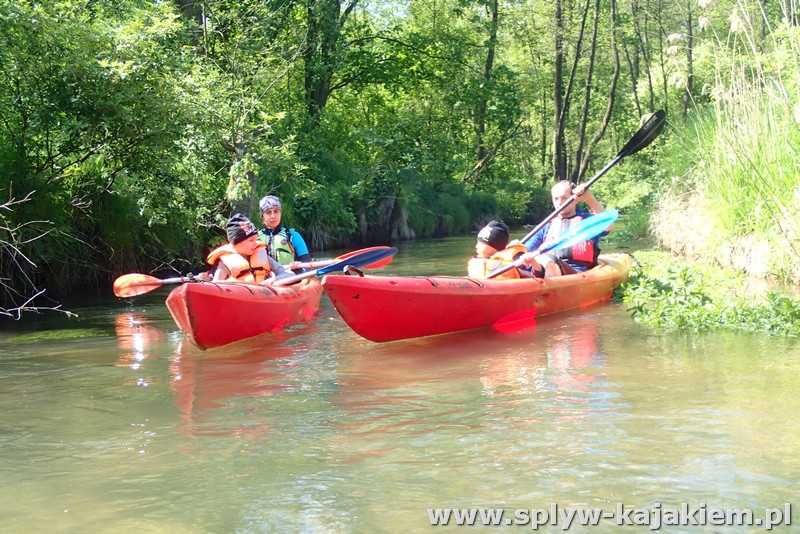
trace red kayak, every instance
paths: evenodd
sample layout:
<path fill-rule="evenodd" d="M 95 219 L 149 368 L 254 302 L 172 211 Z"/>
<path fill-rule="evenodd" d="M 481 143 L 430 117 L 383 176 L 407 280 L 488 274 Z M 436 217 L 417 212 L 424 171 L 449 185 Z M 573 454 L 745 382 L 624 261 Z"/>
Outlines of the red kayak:
<path fill-rule="evenodd" d="M 348 325 L 361 336 L 372 341 L 381 342 L 448 333 L 486 327 L 504 328 L 532 323 L 538 317 L 586 307 L 610 300 L 613 290 L 626 278 L 633 259 L 626 254 L 608 254 L 600 256 L 599 265 L 584 273 L 548 279 L 484 280 L 461 277 L 345 276 L 328 276 L 323 281 L 323 285 L 337 310 Z"/>
<path fill-rule="evenodd" d="M 186 283 L 173 290 L 167 298 L 166 304 L 175 322 L 195 344 L 204 349 L 220 346 L 264 333 L 279 330 L 288 325 L 311 320 L 319 309 L 322 288 L 318 279 L 308 279 L 294 285 L 282 287 L 274 287 L 260 285 L 202 282 Z"/>

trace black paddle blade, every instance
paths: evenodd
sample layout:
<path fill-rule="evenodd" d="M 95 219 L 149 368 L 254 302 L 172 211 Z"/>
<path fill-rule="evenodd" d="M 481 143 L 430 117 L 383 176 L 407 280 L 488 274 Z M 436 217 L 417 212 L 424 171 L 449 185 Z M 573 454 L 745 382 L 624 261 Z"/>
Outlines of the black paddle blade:
<path fill-rule="evenodd" d="M 662 110 L 658 110 L 650 115 L 650 116 L 639 129 L 617 154 L 618 159 L 635 153 L 648 146 L 659 134 L 663 128 L 666 122 L 666 113 Z"/>

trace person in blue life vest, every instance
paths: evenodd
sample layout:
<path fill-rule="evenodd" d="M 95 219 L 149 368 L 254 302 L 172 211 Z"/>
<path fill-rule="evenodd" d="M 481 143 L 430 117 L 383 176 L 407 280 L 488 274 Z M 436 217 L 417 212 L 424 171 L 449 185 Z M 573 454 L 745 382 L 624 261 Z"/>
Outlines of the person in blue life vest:
<path fill-rule="evenodd" d="M 312 261 L 312 256 L 305 241 L 300 233 L 294 229 L 281 225 L 282 208 L 280 199 L 273 195 L 267 195 L 261 199 L 259 205 L 264 226 L 259 232 L 259 239 L 266 247 L 267 253 L 279 263 L 286 266 L 290 269 L 301 271 L 299 263 Z"/>
<path fill-rule="evenodd" d="M 281 278 L 293 274 L 267 254 L 265 245 L 258 240 L 258 231 L 251 221 L 243 214 L 236 213 L 231 216 L 226 225 L 228 243 L 216 248 L 208 255 L 207 262 L 213 269 L 213 281 L 235 280 L 239 282 L 257 284 L 268 284 L 277 278 Z"/>
<path fill-rule="evenodd" d="M 583 184 L 573 187 L 571 182 L 564 180 L 556 183 L 550 191 L 554 207 L 559 207 L 575 193 L 576 199 L 533 236 L 526 245 L 529 252 L 520 257 L 521 261 L 532 270 L 536 277 L 552 277 L 583 272 L 597 265 L 600 238 L 608 233 L 610 229 L 595 238 L 581 242 L 572 247 L 544 254 L 536 254 L 535 251 L 543 244 L 555 241 L 564 233 L 568 232 L 571 226 L 592 215 L 602 212 L 604 207 Z M 586 208 L 578 206 L 585 203 Z"/>

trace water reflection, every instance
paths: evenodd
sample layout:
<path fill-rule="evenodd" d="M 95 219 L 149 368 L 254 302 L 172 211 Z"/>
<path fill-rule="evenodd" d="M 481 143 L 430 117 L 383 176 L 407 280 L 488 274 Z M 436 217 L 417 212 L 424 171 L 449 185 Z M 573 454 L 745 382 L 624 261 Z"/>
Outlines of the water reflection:
<path fill-rule="evenodd" d="M 343 462 L 355 462 L 389 453 L 411 436 L 452 431 L 453 439 L 487 432 L 502 440 L 509 431 L 553 432 L 580 425 L 586 420 L 606 411 L 609 396 L 605 390 L 607 360 L 600 347 L 600 317 L 576 314 L 540 321 L 536 327 L 511 335 L 485 330 L 379 346 L 357 347 L 339 361 L 338 374 L 340 386 L 332 401 L 348 415 L 340 421 L 335 445 L 344 452 Z M 581 440 L 575 439 L 565 448 L 580 448 Z"/>
<path fill-rule="evenodd" d="M 137 312 L 126 312 L 115 315 L 114 326 L 119 353 L 116 365 L 120 367 L 128 367 L 133 370 L 140 370 L 143 361 L 149 358 L 157 357 L 158 352 L 152 350 L 154 345 L 163 341 L 166 336 L 164 331 L 152 325 L 150 320 L 145 314 Z"/>
<path fill-rule="evenodd" d="M 481 384 L 484 394 L 491 396 L 499 394 L 522 394 L 545 390 L 586 391 L 588 385 L 602 376 L 606 360 L 600 349 L 600 328 L 598 315 L 575 315 L 542 319 L 538 327 L 532 326 L 512 334 L 483 330 L 382 345 L 355 346 L 340 360 L 339 375 L 342 389 L 339 401 L 349 405 L 364 395 L 434 382 L 473 381 Z"/>
<path fill-rule="evenodd" d="M 262 336 L 223 350 L 208 352 L 201 351 L 186 340 L 181 340 L 169 366 L 170 386 L 181 417 L 181 431 L 189 435 L 216 435 L 227 434 L 251 438 L 262 437 L 269 429 L 264 410 L 258 410 L 256 404 L 242 405 L 236 401 L 243 399 L 256 399 L 275 395 L 287 389 L 287 378 L 274 361 L 291 357 L 295 352 L 287 343 L 288 335 L 271 335 L 266 341 Z M 222 418 L 218 411 L 231 412 L 228 417 Z"/>
<path fill-rule="evenodd" d="M 556 333 L 553 337 L 547 351 L 547 366 L 551 371 L 551 383 L 561 391 L 588 391 L 592 383 L 600 376 L 606 363 L 602 354 L 599 349 L 599 326 L 597 317 L 576 317 L 567 330 Z"/>
<path fill-rule="evenodd" d="M 210 351 L 201 351 L 182 336 L 175 337 L 157 326 L 144 314 L 136 312 L 123 312 L 114 317 L 118 355 L 115 365 L 135 372 L 129 384 L 142 387 L 168 382 L 180 419 L 178 430 L 185 435 L 228 435 L 252 438 L 263 436 L 268 430 L 266 419 L 256 403 L 238 402 L 244 399 L 255 400 L 275 395 L 287 389 L 287 379 L 283 366 L 276 362 L 292 357 L 296 351 L 290 342 L 298 336 L 313 333 L 315 326 L 302 326 L 291 331 L 264 335 Z M 160 357 L 168 359 L 167 369 L 155 364 Z"/>

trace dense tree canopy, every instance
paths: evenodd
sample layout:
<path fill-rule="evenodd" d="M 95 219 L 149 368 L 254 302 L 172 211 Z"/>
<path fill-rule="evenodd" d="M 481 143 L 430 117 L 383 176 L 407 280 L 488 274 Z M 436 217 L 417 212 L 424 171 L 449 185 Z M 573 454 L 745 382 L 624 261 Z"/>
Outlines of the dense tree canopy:
<path fill-rule="evenodd" d="M 514 224 L 541 217 L 549 201 L 545 190 L 555 177 L 579 181 L 613 154 L 647 112 L 664 107 L 675 117 L 692 113 L 713 99 L 720 50 L 731 45 L 763 51 L 778 28 L 798 23 L 794 1 L 532 0 L 175 0 L 166 3 L 137 0 L 67 0 L 39 2 L 0 0 L 0 192 L 5 200 L 31 197 L 4 212 L 2 276 L 7 283 L 3 301 L 14 305 L 26 286 L 60 289 L 100 283 L 125 270 L 171 268 L 184 271 L 200 264 L 203 249 L 220 236 L 219 223 L 235 208 L 257 217 L 257 199 L 270 192 L 285 198 L 284 218 L 306 233 L 314 248 L 467 232 L 492 216 Z M 603 183 L 603 192 L 624 207 L 648 198 L 659 175 L 649 167 L 655 156 L 644 158 Z M 756 31 L 731 35 L 731 24 L 750 24 Z"/>

